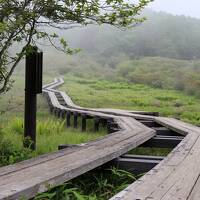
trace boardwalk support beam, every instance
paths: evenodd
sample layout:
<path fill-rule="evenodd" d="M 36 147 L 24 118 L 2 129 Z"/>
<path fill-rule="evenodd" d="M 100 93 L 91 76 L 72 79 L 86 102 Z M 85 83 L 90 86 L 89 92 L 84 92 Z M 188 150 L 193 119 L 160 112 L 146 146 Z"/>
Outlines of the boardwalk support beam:
<path fill-rule="evenodd" d="M 94 130 L 95 132 L 99 131 L 99 127 L 100 119 L 97 117 L 95 117 L 94 120 Z"/>
<path fill-rule="evenodd" d="M 183 137 L 175 136 L 156 136 L 152 138 L 146 142 L 141 145 L 143 147 L 148 147 L 165 148 L 175 148 L 183 139 Z"/>
<path fill-rule="evenodd" d="M 74 119 L 74 128 L 78 128 L 78 113 L 76 112 L 73 113 Z"/>
<path fill-rule="evenodd" d="M 82 132 L 85 132 L 86 130 L 86 115 L 84 114 L 82 114 Z"/>
<path fill-rule="evenodd" d="M 113 160 L 110 164 L 118 168 L 119 169 L 125 170 L 130 172 L 134 174 L 139 174 L 144 173 L 151 170 L 154 167 L 162 160 L 164 159 L 164 157 L 156 156 L 151 156 L 133 155 L 125 154 L 125 155 Z"/>
<path fill-rule="evenodd" d="M 67 127 L 70 127 L 70 121 L 71 115 L 70 111 L 67 111 L 66 118 L 66 123 Z"/>

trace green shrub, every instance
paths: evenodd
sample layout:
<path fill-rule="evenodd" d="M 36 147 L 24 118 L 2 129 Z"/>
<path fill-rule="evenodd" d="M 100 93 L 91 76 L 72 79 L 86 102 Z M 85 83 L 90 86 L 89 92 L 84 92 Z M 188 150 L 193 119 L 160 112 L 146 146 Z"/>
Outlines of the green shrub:
<path fill-rule="evenodd" d="M 123 170 L 115 169 L 117 168 L 105 169 L 99 167 L 99 168 L 86 173 L 64 184 L 57 187 L 55 187 L 44 193 L 42 193 L 35 197 L 34 200 L 49 200 L 47 199 L 56 200 L 67 200 L 65 199 L 72 200 L 106 200 L 110 198 L 116 194 L 117 193 L 124 189 L 130 184 L 134 182 L 139 176 L 134 176 L 133 174 Z"/>
<path fill-rule="evenodd" d="M 10 140 L 5 138 L 2 132 L 2 130 L 0 130 L 0 166 L 2 166 L 12 164 L 16 162 L 18 162 L 32 157 L 33 155 L 30 149 L 25 148 L 17 149 L 14 143 Z"/>

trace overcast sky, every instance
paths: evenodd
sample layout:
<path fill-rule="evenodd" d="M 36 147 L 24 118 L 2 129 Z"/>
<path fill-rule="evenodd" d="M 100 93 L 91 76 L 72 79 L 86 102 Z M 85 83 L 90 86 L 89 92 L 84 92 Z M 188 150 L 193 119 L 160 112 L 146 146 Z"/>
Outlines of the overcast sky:
<path fill-rule="evenodd" d="M 154 2 L 150 4 L 150 8 L 157 11 L 163 11 L 168 12 L 174 14 L 180 15 L 184 15 L 193 17 L 200 18 L 200 0 L 154 0 Z"/>

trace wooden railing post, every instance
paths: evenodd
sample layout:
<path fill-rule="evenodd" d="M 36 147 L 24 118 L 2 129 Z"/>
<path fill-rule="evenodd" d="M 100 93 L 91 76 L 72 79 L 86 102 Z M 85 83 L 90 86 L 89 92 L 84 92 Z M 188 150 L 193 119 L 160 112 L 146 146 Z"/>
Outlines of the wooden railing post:
<path fill-rule="evenodd" d="M 67 111 L 66 120 L 67 127 L 70 127 L 70 123 L 71 113 L 70 111 Z"/>
<path fill-rule="evenodd" d="M 40 53 L 37 52 L 37 47 L 31 47 L 33 51 L 26 56 L 25 77 L 25 102 L 24 123 L 24 147 L 29 147 L 33 150 L 37 149 L 36 148 L 36 114 L 37 94 L 42 93 L 42 64 L 43 56 L 42 52 Z"/>
<path fill-rule="evenodd" d="M 78 113 L 76 112 L 73 113 L 74 119 L 74 128 L 78 128 Z"/>
<path fill-rule="evenodd" d="M 94 132 L 100 131 L 99 130 L 99 125 L 100 121 L 99 117 L 95 117 L 94 120 Z"/>
<path fill-rule="evenodd" d="M 86 130 L 86 114 L 82 114 L 82 132 L 85 132 Z"/>

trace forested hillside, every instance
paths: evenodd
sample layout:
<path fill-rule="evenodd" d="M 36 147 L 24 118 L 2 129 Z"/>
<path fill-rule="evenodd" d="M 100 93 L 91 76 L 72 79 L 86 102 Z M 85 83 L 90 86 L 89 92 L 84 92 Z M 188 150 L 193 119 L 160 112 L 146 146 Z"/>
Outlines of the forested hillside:
<path fill-rule="evenodd" d="M 108 56 L 112 55 L 125 54 L 130 56 L 133 58 L 143 56 L 154 56 L 167 57 L 181 59 L 193 59 L 200 58 L 200 43 L 198 42 L 200 39 L 200 20 L 183 16 L 174 16 L 170 14 L 153 12 L 154 11 L 146 10 L 143 15 L 148 19 L 145 22 L 130 30 L 123 31 L 109 26 L 103 26 L 99 27 L 91 26 L 87 28 L 77 31 L 78 29 L 71 31 L 76 33 L 70 41 L 74 44 L 87 50 L 91 53 L 101 53 L 102 56 Z"/>
<path fill-rule="evenodd" d="M 60 32 L 69 42 L 70 46 L 83 49 L 78 55 L 71 56 L 67 56 L 53 49 L 43 47 L 45 54 L 45 68 L 47 73 L 50 69 L 56 71 L 63 75 L 68 73 L 81 77 L 93 77 L 101 79 L 107 79 L 115 81 L 125 81 L 133 83 L 144 83 L 157 88 L 176 89 L 190 94 L 199 96 L 200 84 L 200 20 L 183 16 L 174 16 L 170 14 L 153 12 L 154 11 L 146 10 L 143 15 L 148 19 L 145 22 L 130 30 L 121 30 L 107 25 L 97 26 L 90 26 L 86 28 L 78 28 Z"/>
<path fill-rule="evenodd" d="M 86 28 L 76 29 L 72 29 L 65 32 L 60 32 L 69 42 L 72 47 L 79 48 L 83 50 L 75 56 L 66 56 L 61 54 L 55 50 L 47 48 L 45 52 L 46 56 L 46 68 L 59 68 L 60 73 L 72 73 L 78 76 L 98 77 L 104 79 L 121 80 L 136 83 L 146 83 L 159 88 L 176 89 L 184 91 L 190 94 L 199 95 L 200 83 L 200 77 L 199 73 L 200 67 L 200 41 L 200 20 L 183 16 L 175 16 L 164 13 L 158 13 L 148 10 L 143 13 L 148 18 L 145 22 L 130 30 L 120 30 L 107 25 L 99 26 L 90 26 Z"/>

